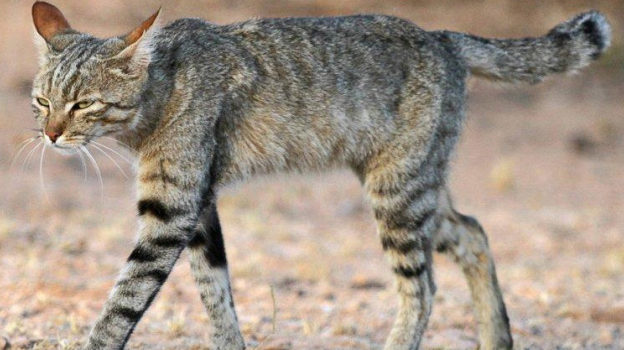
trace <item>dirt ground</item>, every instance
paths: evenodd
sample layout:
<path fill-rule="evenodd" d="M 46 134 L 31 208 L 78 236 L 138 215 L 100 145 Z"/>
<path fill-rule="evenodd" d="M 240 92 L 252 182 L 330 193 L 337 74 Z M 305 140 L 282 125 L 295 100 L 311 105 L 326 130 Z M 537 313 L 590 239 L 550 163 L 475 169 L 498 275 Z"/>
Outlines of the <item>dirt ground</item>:
<path fill-rule="evenodd" d="M 624 50 L 621 39 L 624 5 L 619 1 L 419 1 L 263 1 L 238 1 L 178 2 L 164 5 L 166 19 L 197 15 L 222 24 L 255 16 L 326 15 L 373 12 L 401 15 L 429 29 L 447 28 L 494 36 L 539 35 L 561 20 L 587 8 L 605 10 L 614 25 L 615 47 L 599 63 L 577 75 L 556 77 L 540 85 L 515 87 L 471 80 L 468 116 L 464 134 L 453 161 L 451 184 L 458 210 L 477 216 L 489 234 L 517 349 L 624 349 L 624 147 Z M 134 242 L 136 226 L 133 168 L 115 155 L 128 180 L 107 157 L 92 150 L 103 172 L 103 191 L 91 167 L 85 177 L 79 160 L 47 152 L 40 169 L 41 153 L 36 149 L 27 160 L 32 144 L 9 167 L 21 141 L 34 134 L 28 94 L 36 60 L 31 44 L 30 1 L 3 1 L 0 5 L 0 187 L 0 349 L 75 349 L 83 342 Z M 253 180 L 224 190 L 219 200 L 234 294 L 242 330 L 250 349 L 381 349 L 397 308 L 390 270 L 377 239 L 371 211 L 355 178 L 347 171 L 337 170 L 321 174 L 286 174 Z M 183 255 L 155 302 L 143 318 L 129 344 L 130 349 L 203 349 L 207 319 L 190 274 L 187 255 Z M 438 287 L 433 312 L 422 348 L 426 349 L 475 349 L 478 345 L 468 289 L 458 268 L 443 256 L 435 256 L 435 274 Z M 118 0 L 88 4 L 80 1 L 57 1 L 75 27 L 102 35 L 124 33 L 159 6 L 156 1 L 128 2 Z M 123 154 L 122 148 L 106 143 Z"/>

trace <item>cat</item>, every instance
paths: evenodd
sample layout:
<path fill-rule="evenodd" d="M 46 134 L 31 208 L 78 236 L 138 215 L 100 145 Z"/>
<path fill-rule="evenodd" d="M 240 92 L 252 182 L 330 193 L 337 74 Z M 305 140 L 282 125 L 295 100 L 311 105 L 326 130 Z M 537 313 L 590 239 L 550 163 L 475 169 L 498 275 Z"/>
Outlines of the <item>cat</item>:
<path fill-rule="evenodd" d="M 32 9 L 39 63 L 32 90 L 34 112 L 47 146 L 61 151 L 76 152 L 98 137 L 109 135 L 137 151 L 139 238 L 84 346 L 88 349 L 123 349 L 136 325 L 166 279 L 183 249 L 189 248 L 192 271 L 208 314 L 209 349 L 245 349 L 233 302 L 222 234 L 216 207 L 216 196 L 222 186 L 260 174 L 288 171 L 303 172 L 341 166 L 350 168 L 361 181 L 374 212 L 382 247 L 392 267 L 399 296 L 399 313 L 386 341 L 385 350 L 418 349 L 430 315 L 435 287 L 432 271 L 432 251 L 448 253 L 460 265 L 468 281 L 476 311 L 481 349 L 511 349 L 512 343 L 508 317 L 485 234 L 477 220 L 454 211 L 447 185 L 448 164 L 465 116 L 466 80 L 470 74 L 496 81 L 537 83 L 550 74 L 579 70 L 601 55 L 610 44 L 610 28 L 605 16 L 595 11 L 583 13 L 552 28 L 546 35 L 535 38 L 496 40 L 448 31 L 425 31 L 407 20 L 381 15 L 362 15 L 342 17 L 261 19 L 219 26 L 199 19 L 179 19 L 165 26 L 158 25 L 160 10 L 126 35 L 102 39 L 73 30 L 60 10 L 46 2 L 36 2 Z"/>

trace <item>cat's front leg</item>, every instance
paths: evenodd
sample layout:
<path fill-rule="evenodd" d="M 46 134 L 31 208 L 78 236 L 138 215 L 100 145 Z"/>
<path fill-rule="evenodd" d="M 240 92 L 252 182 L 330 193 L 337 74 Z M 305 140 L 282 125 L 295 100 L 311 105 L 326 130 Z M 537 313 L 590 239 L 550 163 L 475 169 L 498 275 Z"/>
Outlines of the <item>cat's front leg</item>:
<path fill-rule="evenodd" d="M 216 208 L 216 200 L 213 196 L 208 198 L 209 202 L 202 210 L 194 237 L 188 244 L 190 265 L 202 300 L 210 320 L 206 328 L 209 340 L 205 346 L 211 350 L 245 350 L 245 343 L 240 331 L 231 291 L 225 247 L 220 224 Z"/>
<path fill-rule="evenodd" d="M 170 158 L 151 159 L 144 157 L 140 160 L 138 190 L 139 194 L 138 207 L 140 224 L 138 242 L 129 257 L 108 299 L 100 316 L 90 334 L 86 349 L 122 349 L 128 340 L 135 326 L 146 310 L 167 278 L 182 250 L 186 247 L 194 232 L 197 222 L 206 183 L 204 176 L 207 172 L 199 163 L 193 171 L 188 170 L 192 161 L 182 159 L 177 155 Z M 185 169 L 184 174 L 179 169 Z"/>

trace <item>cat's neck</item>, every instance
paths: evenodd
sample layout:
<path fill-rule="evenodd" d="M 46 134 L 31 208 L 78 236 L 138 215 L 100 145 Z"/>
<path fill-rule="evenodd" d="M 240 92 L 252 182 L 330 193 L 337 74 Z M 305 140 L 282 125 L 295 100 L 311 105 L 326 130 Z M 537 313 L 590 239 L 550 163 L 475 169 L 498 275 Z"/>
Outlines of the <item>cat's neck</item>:
<path fill-rule="evenodd" d="M 136 121 L 131 125 L 129 129 L 114 136 L 115 139 L 132 148 L 135 152 L 140 152 L 150 137 L 159 126 L 162 119 L 165 118 L 165 107 L 169 100 L 173 86 L 174 76 L 171 71 L 164 69 L 165 65 L 170 65 L 174 57 L 155 57 L 148 69 L 148 78 L 144 84 L 144 88 L 137 100 L 138 107 L 136 111 Z"/>

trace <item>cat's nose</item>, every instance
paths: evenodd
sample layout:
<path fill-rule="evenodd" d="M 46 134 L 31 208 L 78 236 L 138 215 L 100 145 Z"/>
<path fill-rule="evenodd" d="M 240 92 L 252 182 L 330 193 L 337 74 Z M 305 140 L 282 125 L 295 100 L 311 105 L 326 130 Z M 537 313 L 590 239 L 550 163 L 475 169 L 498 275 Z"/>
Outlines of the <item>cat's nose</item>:
<path fill-rule="evenodd" d="M 55 143 L 57 139 L 61 136 L 61 133 L 55 130 L 47 130 L 45 133 L 49 138 L 52 143 Z"/>

